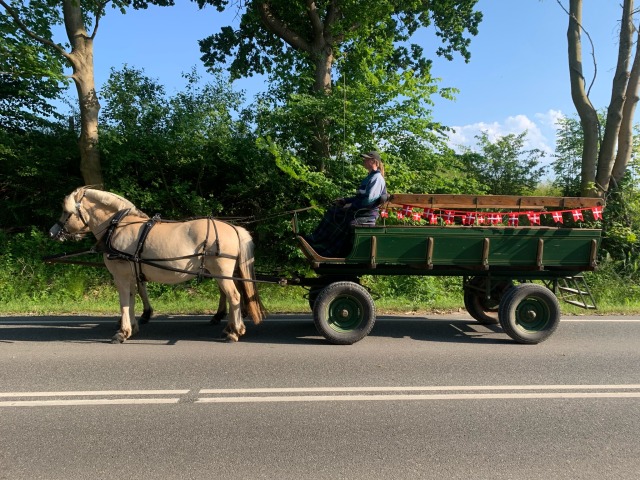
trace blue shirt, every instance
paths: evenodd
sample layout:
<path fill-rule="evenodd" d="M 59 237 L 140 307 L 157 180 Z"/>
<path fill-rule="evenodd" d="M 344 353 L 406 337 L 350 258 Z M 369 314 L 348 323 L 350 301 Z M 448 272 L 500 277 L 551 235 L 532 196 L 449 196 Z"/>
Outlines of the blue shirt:
<path fill-rule="evenodd" d="M 351 203 L 351 210 L 357 210 L 370 208 L 386 191 L 386 183 L 380 171 L 374 170 L 365 177 L 361 182 L 355 196 L 345 199 L 346 203 Z M 373 210 L 377 210 L 377 206 L 372 209 Z"/>

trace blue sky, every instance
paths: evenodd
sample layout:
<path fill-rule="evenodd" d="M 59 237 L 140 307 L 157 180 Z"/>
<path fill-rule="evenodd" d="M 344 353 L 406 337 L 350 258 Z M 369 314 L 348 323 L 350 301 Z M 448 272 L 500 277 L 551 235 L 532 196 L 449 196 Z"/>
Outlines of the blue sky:
<path fill-rule="evenodd" d="M 457 87 L 460 91 L 455 102 L 438 100 L 433 111 L 434 118 L 444 124 L 456 128 L 451 140 L 456 145 L 475 145 L 474 135 L 484 130 L 492 137 L 529 130 L 529 146 L 553 152 L 555 137 L 554 121 L 559 115 L 574 116 L 575 112 L 570 95 L 566 40 L 567 16 L 555 0 L 480 0 L 477 7 L 485 14 L 478 36 L 473 38 L 471 46 L 472 58 L 467 65 L 459 56 L 452 62 L 435 58 L 432 74 L 441 79 L 441 86 Z M 195 66 L 204 74 L 197 41 L 218 31 L 220 27 L 234 21 L 234 12 L 222 14 L 209 7 L 200 12 L 195 3 L 179 0 L 177 6 L 167 8 L 151 7 L 147 10 L 130 12 L 124 15 L 113 9 L 102 19 L 95 43 L 95 59 L 96 79 L 98 90 L 108 77 L 111 68 L 120 69 L 124 64 L 143 69 L 147 75 L 158 80 L 170 93 L 181 90 L 184 84 L 180 74 Z M 584 8 L 584 24 L 594 41 L 598 74 L 591 96 L 592 102 L 598 109 L 607 105 L 616 58 L 620 2 L 616 0 L 586 0 Z M 264 87 L 260 78 L 237 81 L 234 88 L 245 91 L 248 98 Z M 426 32 L 415 39 L 428 52 L 435 52 L 437 45 L 432 35 Z M 590 50 L 584 44 L 585 72 L 590 79 L 593 72 Z M 565 6 L 569 0 L 561 0 Z"/>

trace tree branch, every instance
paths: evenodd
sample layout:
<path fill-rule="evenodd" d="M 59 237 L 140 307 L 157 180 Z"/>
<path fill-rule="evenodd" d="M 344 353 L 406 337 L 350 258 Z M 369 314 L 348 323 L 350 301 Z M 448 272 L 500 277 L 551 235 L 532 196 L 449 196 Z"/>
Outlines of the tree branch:
<path fill-rule="evenodd" d="M 595 53 L 595 47 L 591 37 L 589 33 L 577 19 L 576 16 L 567 11 L 563 4 L 558 0 L 556 0 L 559 5 L 565 12 L 569 16 L 575 21 L 578 26 L 579 30 L 583 32 L 587 37 L 589 41 L 591 48 L 591 55 L 593 63 L 594 70 L 594 74 L 586 93 L 588 97 L 595 82 L 597 75 L 597 63 Z M 586 80 L 583 75 L 583 71 L 579 71 L 580 75 L 586 84 Z"/>
<path fill-rule="evenodd" d="M 21 20 L 17 12 L 7 4 L 4 0 L 0 0 L 0 5 L 4 7 L 7 12 L 13 19 L 15 24 L 26 34 L 30 37 L 44 45 L 48 46 L 54 49 L 69 61 L 71 61 L 71 57 L 63 48 L 56 44 L 52 40 L 44 38 L 38 35 L 34 32 L 30 30 L 26 24 Z"/>
<path fill-rule="evenodd" d="M 105 9 L 107 5 L 111 0 L 105 0 L 105 1 L 98 4 L 98 8 L 96 12 L 95 23 L 93 31 L 91 35 L 90 36 L 91 40 L 94 40 L 98 30 L 99 24 L 99 22 L 103 15 L 104 9 Z"/>
<path fill-rule="evenodd" d="M 258 6 L 260 16 L 266 27 L 273 33 L 294 48 L 300 50 L 310 53 L 312 52 L 312 48 L 300 35 L 286 27 L 284 23 L 272 13 L 268 2 L 261 2 Z"/>
<path fill-rule="evenodd" d="M 317 9 L 317 6 L 315 0 L 306 0 L 307 10 L 307 14 L 310 20 L 312 26 L 314 38 L 322 38 L 324 31 L 324 26 Z"/>

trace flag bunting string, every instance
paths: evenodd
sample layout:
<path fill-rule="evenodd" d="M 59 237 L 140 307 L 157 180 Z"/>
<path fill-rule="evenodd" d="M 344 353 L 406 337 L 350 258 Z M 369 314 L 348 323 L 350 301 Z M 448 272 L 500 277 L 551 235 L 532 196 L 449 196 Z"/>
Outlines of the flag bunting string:
<path fill-rule="evenodd" d="M 594 207 L 552 211 L 524 211 L 490 212 L 466 211 L 447 209 L 434 209 L 404 205 L 400 208 L 382 208 L 379 215 L 383 218 L 396 218 L 400 220 L 408 220 L 435 225 L 441 224 L 448 225 L 458 224 L 467 225 L 493 225 L 506 224 L 510 226 L 518 226 L 522 217 L 526 217 L 531 225 L 540 225 L 543 217 L 550 217 L 557 224 L 562 224 L 566 218 L 570 218 L 577 222 L 585 221 L 584 213 L 589 212 L 594 220 L 602 220 L 602 207 Z"/>

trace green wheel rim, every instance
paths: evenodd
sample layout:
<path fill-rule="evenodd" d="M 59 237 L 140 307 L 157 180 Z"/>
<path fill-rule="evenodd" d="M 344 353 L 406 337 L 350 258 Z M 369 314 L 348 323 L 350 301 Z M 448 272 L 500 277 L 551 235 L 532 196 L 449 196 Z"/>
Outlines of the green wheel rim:
<path fill-rule="evenodd" d="M 328 310 L 328 323 L 331 329 L 337 332 L 348 332 L 357 328 L 364 321 L 364 312 L 361 303 L 355 297 L 349 296 L 340 296 L 331 303 Z"/>
<path fill-rule="evenodd" d="M 515 313 L 516 324 L 523 330 L 531 332 L 536 332 L 544 330 L 550 322 L 551 316 L 551 311 L 548 304 L 540 299 L 535 297 L 528 297 L 518 304 Z"/>

